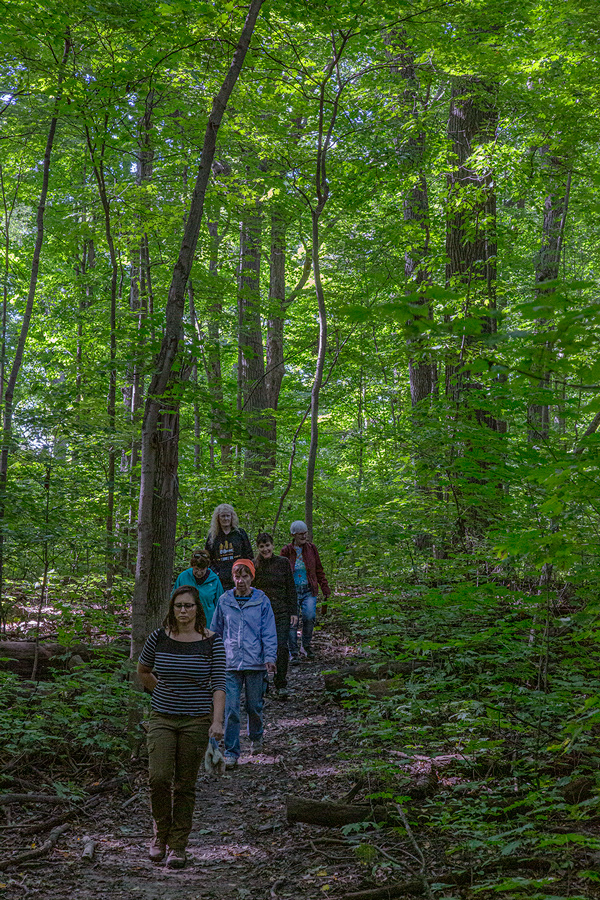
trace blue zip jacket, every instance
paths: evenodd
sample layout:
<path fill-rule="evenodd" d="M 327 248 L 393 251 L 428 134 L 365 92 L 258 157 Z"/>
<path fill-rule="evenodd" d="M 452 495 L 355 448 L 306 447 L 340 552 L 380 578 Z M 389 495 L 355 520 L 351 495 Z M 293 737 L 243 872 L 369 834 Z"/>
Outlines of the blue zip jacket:
<path fill-rule="evenodd" d="M 195 577 L 192 566 L 182 572 L 178 577 L 173 587 L 172 592 L 179 587 L 188 585 L 196 587 L 199 592 L 200 598 L 206 617 L 207 627 L 211 620 L 213 615 L 219 598 L 223 592 L 221 581 L 215 573 L 209 569 L 207 577 L 203 583 L 199 585 Z"/>
<path fill-rule="evenodd" d="M 274 616 L 270 602 L 265 593 L 252 587 L 250 598 L 240 606 L 234 594 L 234 589 L 227 590 L 220 598 L 209 629 L 222 637 L 226 652 L 226 670 L 264 670 L 267 663 L 275 663 L 277 654 L 277 636 Z"/>

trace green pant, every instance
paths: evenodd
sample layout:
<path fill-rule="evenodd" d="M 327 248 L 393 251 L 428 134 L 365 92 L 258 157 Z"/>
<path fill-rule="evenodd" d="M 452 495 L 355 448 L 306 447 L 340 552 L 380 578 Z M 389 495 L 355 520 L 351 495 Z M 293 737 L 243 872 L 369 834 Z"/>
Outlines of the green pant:
<path fill-rule="evenodd" d="M 148 731 L 149 768 L 152 814 L 154 821 L 154 831 L 156 839 L 167 844 L 173 850 L 184 850 L 192 825 L 197 775 L 208 743 L 208 732 L 212 716 L 164 715 L 152 711 Z"/>

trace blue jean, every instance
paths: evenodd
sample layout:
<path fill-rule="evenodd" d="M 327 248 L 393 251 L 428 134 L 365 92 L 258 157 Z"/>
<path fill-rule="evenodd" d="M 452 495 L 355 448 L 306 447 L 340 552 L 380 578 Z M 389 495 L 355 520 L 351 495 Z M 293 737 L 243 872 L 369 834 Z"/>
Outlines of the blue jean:
<path fill-rule="evenodd" d="M 242 690 L 245 685 L 245 696 L 247 716 L 247 732 L 251 741 L 261 740 L 263 733 L 262 711 L 265 686 L 265 670 L 237 670 L 226 672 L 225 732 L 224 737 L 225 749 L 227 753 L 237 758 L 240 754 L 240 706 Z"/>
<path fill-rule="evenodd" d="M 311 642 L 316 616 L 317 597 L 312 595 L 307 595 L 298 600 L 298 614 L 302 619 L 302 645 L 305 650 L 309 650 Z M 292 656 L 297 656 L 299 651 L 297 637 L 297 628 L 291 625 L 289 635 L 289 648 Z"/>

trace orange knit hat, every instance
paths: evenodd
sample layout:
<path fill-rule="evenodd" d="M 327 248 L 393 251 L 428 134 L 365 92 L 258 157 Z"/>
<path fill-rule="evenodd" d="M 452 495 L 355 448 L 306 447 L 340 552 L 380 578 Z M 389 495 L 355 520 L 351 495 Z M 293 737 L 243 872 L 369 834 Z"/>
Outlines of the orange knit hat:
<path fill-rule="evenodd" d="M 253 561 L 248 559 L 241 558 L 235 560 L 232 567 L 232 572 L 237 566 L 243 565 L 249 569 L 251 573 L 253 580 L 255 576 L 255 567 Z"/>

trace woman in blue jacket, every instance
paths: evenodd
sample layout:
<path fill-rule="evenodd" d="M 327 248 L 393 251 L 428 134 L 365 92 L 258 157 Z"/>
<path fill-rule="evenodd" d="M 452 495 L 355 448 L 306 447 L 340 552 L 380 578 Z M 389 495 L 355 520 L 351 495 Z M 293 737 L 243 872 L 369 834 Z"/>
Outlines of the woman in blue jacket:
<path fill-rule="evenodd" d="M 251 586 L 255 573 L 254 563 L 248 559 L 237 559 L 233 565 L 232 575 L 235 587 L 227 591 L 220 597 L 210 628 L 223 639 L 226 655 L 225 761 L 228 768 L 235 766 L 240 754 L 240 707 L 241 691 L 245 688 L 246 706 L 248 717 L 247 733 L 251 742 L 253 754 L 262 752 L 263 722 L 262 716 L 265 672 L 274 672 L 277 653 L 277 635 L 274 614 L 268 597 L 261 591 Z"/>
<path fill-rule="evenodd" d="M 223 592 L 222 584 L 218 576 L 209 568 L 210 562 L 210 554 L 202 548 L 193 551 L 190 562 L 190 567 L 182 572 L 176 580 L 172 593 L 178 588 L 184 586 L 192 586 L 197 588 L 205 614 L 206 621 L 210 622 L 216 608 L 219 598 Z"/>

